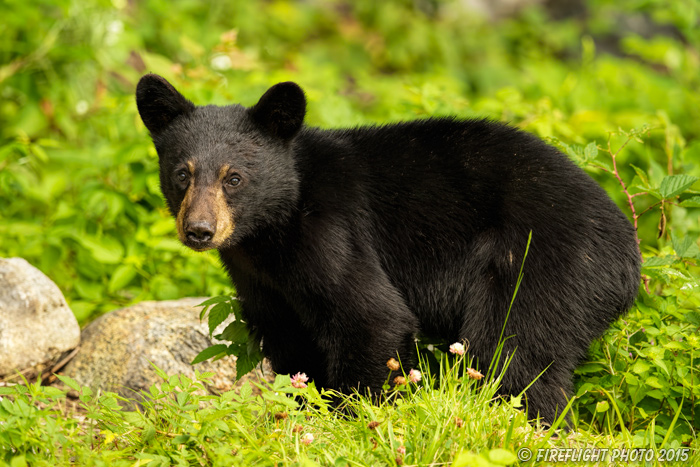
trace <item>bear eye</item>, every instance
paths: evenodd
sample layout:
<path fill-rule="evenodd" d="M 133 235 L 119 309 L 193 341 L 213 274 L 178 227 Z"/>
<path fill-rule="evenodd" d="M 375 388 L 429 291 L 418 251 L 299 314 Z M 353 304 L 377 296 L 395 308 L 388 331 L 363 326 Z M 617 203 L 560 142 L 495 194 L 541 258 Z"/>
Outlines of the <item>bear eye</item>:
<path fill-rule="evenodd" d="M 226 184 L 230 186 L 234 187 L 238 186 L 241 182 L 241 177 L 237 174 L 233 174 L 227 179 Z"/>
<path fill-rule="evenodd" d="M 189 177 L 189 175 L 185 169 L 178 171 L 175 176 L 177 181 L 181 183 L 183 183 L 187 181 Z"/>

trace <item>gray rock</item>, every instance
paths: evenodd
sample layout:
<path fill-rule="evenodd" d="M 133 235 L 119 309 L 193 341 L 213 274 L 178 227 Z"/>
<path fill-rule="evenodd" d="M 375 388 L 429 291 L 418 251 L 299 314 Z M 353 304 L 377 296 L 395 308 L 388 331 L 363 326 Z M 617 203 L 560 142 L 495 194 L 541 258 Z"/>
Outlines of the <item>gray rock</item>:
<path fill-rule="evenodd" d="M 193 366 L 189 364 L 201 350 L 219 342 L 209 338 L 207 323 L 199 320 L 201 308 L 196 306 L 206 298 L 187 298 L 173 301 L 143 302 L 128 308 L 113 311 L 98 318 L 83 330 L 81 350 L 65 368 L 62 373 L 76 380 L 79 384 L 114 392 L 131 399 L 140 400 L 139 392 L 161 381 L 149 361 L 170 375 L 183 374 L 191 378 L 195 378 L 195 368 L 200 372 L 211 372 L 215 374 L 208 389 L 210 393 L 220 393 L 234 388 L 236 381 L 236 366 L 234 357 L 225 357 L 215 362 L 206 361 Z"/>
<path fill-rule="evenodd" d="M 22 258 L 0 258 L 0 376 L 11 375 L 17 371 L 32 373 L 49 369 L 57 362 L 63 353 L 78 346 L 80 342 L 80 328 L 61 291 L 49 278 Z"/>

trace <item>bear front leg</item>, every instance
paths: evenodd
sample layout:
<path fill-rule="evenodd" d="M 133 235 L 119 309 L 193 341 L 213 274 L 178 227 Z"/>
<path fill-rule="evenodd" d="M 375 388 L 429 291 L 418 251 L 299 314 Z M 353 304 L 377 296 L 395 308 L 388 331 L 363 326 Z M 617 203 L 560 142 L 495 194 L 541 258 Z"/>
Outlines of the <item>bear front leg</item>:
<path fill-rule="evenodd" d="M 315 343 L 315 339 L 307 328 L 303 326 L 298 316 L 282 295 L 270 288 L 260 284 L 248 282 L 249 283 L 237 285 L 239 299 L 241 303 L 243 315 L 247 322 L 250 331 L 255 333 L 261 338 L 263 355 L 270 360 L 273 371 L 278 374 L 288 374 L 305 373 L 311 378 L 319 382 L 325 382 L 326 378 L 325 369 L 325 359 Z"/>
<path fill-rule="evenodd" d="M 309 326 L 316 333 L 318 346 L 326 360 L 327 386 L 345 392 L 357 389 L 363 392 L 367 388 L 378 394 L 390 373 L 385 363 L 391 358 L 400 358 L 406 372 L 413 363 L 415 350 L 415 337 L 418 331 L 418 320 L 408 308 L 400 294 L 390 283 L 382 271 L 365 268 L 353 268 L 345 280 L 325 288 L 324 293 L 309 297 L 308 309 L 311 322 Z"/>

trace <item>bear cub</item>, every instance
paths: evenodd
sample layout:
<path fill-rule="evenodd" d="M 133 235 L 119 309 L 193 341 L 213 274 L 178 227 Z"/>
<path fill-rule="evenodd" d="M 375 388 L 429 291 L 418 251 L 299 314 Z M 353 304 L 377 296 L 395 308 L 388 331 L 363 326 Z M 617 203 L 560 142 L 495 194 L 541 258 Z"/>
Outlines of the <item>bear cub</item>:
<path fill-rule="evenodd" d="M 640 280 L 640 257 L 633 226 L 602 188 L 563 154 L 532 135 L 502 124 L 480 119 L 435 118 L 377 126 L 328 130 L 304 126 L 306 99 L 301 87 L 289 81 L 272 86 L 254 106 L 195 106 L 162 77 L 150 73 L 141 78 L 136 91 L 138 110 L 159 154 L 161 186 L 182 243 L 197 251 L 216 249 L 235 287 L 248 325 L 262 340 L 262 349 L 277 373 L 305 372 L 317 385 L 348 392 L 354 389 L 380 391 L 387 377 L 387 360 L 398 355 L 407 369 L 415 362 L 415 338 L 420 334 L 469 344 L 469 352 L 483 371 L 490 364 L 508 311 L 530 232 L 533 236 L 524 266 L 524 276 L 506 325 L 504 353 L 514 357 L 502 381 L 501 394 L 518 394 L 543 373 L 525 393 L 530 415 L 551 423 L 565 406 L 572 389 L 572 374 L 593 340 L 634 303 Z"/>

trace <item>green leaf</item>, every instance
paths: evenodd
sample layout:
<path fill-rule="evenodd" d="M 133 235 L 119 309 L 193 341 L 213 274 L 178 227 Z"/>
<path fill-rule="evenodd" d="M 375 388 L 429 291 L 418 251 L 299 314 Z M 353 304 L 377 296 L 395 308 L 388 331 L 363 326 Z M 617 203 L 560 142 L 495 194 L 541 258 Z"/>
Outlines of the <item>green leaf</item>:
<path fill-rule="evenodd" d="M 155 437 L 156 433 L 156 430 L 154 426 L 150 425 L 143 431 L 142 438 L 142 442 L 147 442 L 151 440 Z"/>
<path fill-rule="evenodd" d="M 497 448 L 489 451 L 488 456 L 489 460 L 494 463 L 500 465 L 509 465 L 514 463 L 518 460 L 516 456 L 510 451 L 505 449 Z"/>
<path fill-rule="evenodd" d="M 74 234 L 73 237 L 84 247 L 89 251 L 93 258 L 99 262 L 109 264 L 115 264 L 120 262 L 123 257 L 124 250 L 122 245 L 114 238 L 104 236 L 99 238 L 83 234 L 83 235 Z"/>
<path fill-rule="evenodd" d="M 242 345 L 232 345 L 228 348 L 230 349 L 229 354 L 233 354 L 237 355 L 236 365 L 237 379 L 241 378 L 251 371 L 261 362 L 263 357 L 260 351 L 259 341 L 254 335 L 249 335 L 247 346 L 243 347 Z"/>
<path fill-rule="evenodd" d="M 591 162 L 592 165 L 598 167 L 603 168 L 609 172 L 613 173 L 613 167 L 612 163 L 607 160 L 603 159 L 599 160 L 597 160 L 593 162 Z"/>
<path fill-rule="evenodd" d="M 680 174 L 667 176 L 662 180 L 659 188 L 659 192 L 665 199 L 674 197 L 680 194 L 692 186 L 698 179 L 698 177 L 686 174 Z"/>
<path fill-rule="evenodd" d="M 582 374 L 597 373 L 604 369 L 604 365 L 598 362 L 591 362 L 580 365 L 576 370 L 576 374 Z"/>
<path fill-rule="evenodd" d="M 569 146 L 568 150 L 570 151 L 570 155 L 573 157 L 578 158 L 582 158 L 584 155 L 584 149 L 582 145 L 578 144 L 573 144 Z"/>
<path fill-rule="evenodd" d="M 236 363 L 236 379 L 239 380 L 254 369 L 257 363 L 246 354 L 238 356 Z"/>
<path fill-rule="evenodd" d="M 212 306 L 221 303 L 227 302 L 233 298 L 228 296 L 220 295 L 206 300 L 198 305 L 197 306 L 202 308 L 200 315 L 200 322 Z"/>
<path fill-rule="evenodd" d="M 653 360 L 656 365 L 664 370 L 665 373 L 670 376 L 670 373 L 666 364 L 662 357 L 655 357 Z M 649 384 L 648 382 L 647 380 L 647 384 Z"/>
<path fill-rule="evenodd" d="M 172 443 L 176 445 L 181 444 L 185 444 L 190 441 L 191 437 L 190 435 L 186 434 L 180 434 L 173 438 L 173 439 Z"/>
<path fill-rule="evenodd" d="M 646 337 L 645 333 L 640 330 L 639 330 L 630 335 L 629 340 L 629 345 L 634 346 L 638 343 L 643 341 L 647 338 Z"/>
<path fill-rule="evenodd" d="M 693 239 L 689 236 L 685 236 L 681 239 L 672 231 L 671 237 L 674 250 L 678 256 L 683 257 L 688 250 L 697 240 Z"/>
<path fill-rule="evenodd" d="M 165 381 L 166 381 L 170 378 L 169 377 L 166 372 L 161 369 L 152 362 L 149 359 L 149 364 L 151 365 L 155 372 L 159 377 Z"/>
<path fill-rule="evenodd" d="M 582 396 L 587 392 L 593 389 L 593 387 L 594 387 L 592 383 L 584 383 L 578 390 L 576 394 L 577 398 Z"/>
<path fill-rule="evenodd" d="M 209 347 L 200 352 L 194 359 L 191 363 L 193 365 L 219 355 L 226 352 L 227 348 L 226 344 L 218 344 Z"/>
<path fill-rule="evenodd" d="M 69 377 L 64 375 L 56 374 L 56 377 L 60 380 L 67 386 L 74 390 L 79 391 L 80 391 L 81 388 L 78 382 L 73 379 Z"/>
<path fill-rule="evenodd" d="M 177 397 L 177 402 L 180 407 L 181 407 L 185 406 L 190 396 L 188 392 L 183 391 L 178 393 L 176 399 Z"/>
<path fill-rule="evenodd" d="M 596 405 L 596 412 L 601 413 L 606 412 L 609 410 L 610 406 L 608 401 L 599 401 Z"/>
<path fill-rule="evenodd" d="M 49 159 L 49 158 L 46 152 L 41 146 L 37 145 L 33 145 L 29 147 L 31 151 L 42 163 L 48 163 Z"/>
<path fill-rule="evenodd" d="M 212 335 L 216 327 L 220 325 L 230 314 L 231 308 L 227 302 L 218 303 L 211 308 L 208 315 L 208 324 L 210 336 Z"/>
<path fill-rule="evenodd" d="M 669 342 L 662 344 L 662 347 L 668 350 L 675 351 L 683 351 L 688 349 L 688 346 L 683 343 L 676 341 L 669 341 Z"/>
<path fill-rule="evenodd" d="M 685 314 L 685 318 L 688 322 L 697 326 L 700 326 L 700 313 L 698 312 L 692 311 Z"/>
<path fill-rule="evenodd" d="M 235 298 L 234 298 L 229 302 L 231 309 L 231 313 L 233 313 L 237 321 L 240 321 L 245 322 L 245 320 L 243 320 L 242 313 L 242 308 L 240 302 Z"/>
<path fill-rule="evenodd" d="M 123 420 L 127 423 L 133 425 L 137 427 L 144 428 L 147 426 L 147 422 L 143 413 L 135 411 L 128 411 L 123 413 Z"/>
<path fill-rule="evenodd" d="M 232 299 L 231 298 L 230 296 L 223 295 L 210 298 L 206 300 L 198 305 L 196 306 L 208 306 L 217 304 L 225 302 L 227 302 Z"/>
<path fill-rule="evenodd" d="M 116 268 L 114 272 L 110 278 L 108 286 L 108 291 L 111 293 L 122 289 L 132 281 L 136 277 L 137 272 L 134 266 L 130 264 L 122 264 Z"/>
<path fill-rule="evenodd" d="M 261 341 L 257 335 L 249 333 L 248 336 L 247 348 L 246 349 L 248 354 L 257 358 L 260 362 L 263 357 L 260 349 L 261 345 Z"/>
<path fill-rule="evenodd" d="M 252 395 L 252 388 L 251 384 L 244 384 L 240 389 L 240 394 L 239 392 L 240 397 L 244 400 L 251 397 Z"/>
<path fill-rule="evenodd" d="M 651 387 L 655 388 L 660 389 L 664 387 L 664 384 L 660 382 L 658 378 L 654 376 L 650 376 L 644 380 L 644 384 Z"/>
<path fill-rule="evenodd" d="M 467 451 L 461 451 L 456 457 L 453 463 L 452 462 L 452 467 L 489 467 L 493 465 L 492 463 L 480 456 Z"/>
<path fill-rule="evenodd" d="M 510 405 L 515 408 L 520 408 L 523 406 L 522 401 L 522 395 L 514 396 L 510 395 Z"/>
<path fill-rule="evenodd" d="M 248 331 L 247 326 L 243 323 L 238 321 L 234 321 L 229 323 L 222 333 L 215 338 L 232 342 L 244 343 L 248 341 Z"/>
<path fill-rule="evenodd" d="M 93 280 L 87 280 L 80 276 L 73 284 L 78 295 L 82 298 L 88 300 L 98 301 L 102 299 L 104 292 L 102 284 Z"/>
<path fill-rule="evenodd" d="M 633 168 L 637 175 L 639 177 L 643 184 L 644 188 L 648 188 L 650 186 L 649 179 L 646 173 L 640 168 L 632 164 L 629 165 Z"/>
<path fill-rule="evenodd" d="M 680 206 L 684 207 L 688 207 L 695 208 L 700 207 L 700 196 L 693 196 L 693 197 L 683 200 L 680 204 Z"/>
<path fill-rule="evenodd" d="M 644 360 L 637 360 L 633 366 L 632 368 L 635 373 L 640 374 L 647 372 L 652 366 L 651 364 Z"/>
<path fill-rule="evenodd" d="M 670 256 L 660 257 L 657 256 L 646 258 L 643 264 L 643 267 L 647 268 L 663 266 L 667 266 L 672 264 L 678 260 L 678 259 L 674 257 L 669 255 Z"/>
<path fill-rule="evenodd" d="M 179 294 L 179 288 L 169 277 L 162 274 L 157 274 L 151 279 L 150 288 L 157 299 L 162 300 L 168 300 L 177 298 Z"/>
<path fill-rule="evenodd" d="M 596 142 L 592 142 L 587 145 L 584 150 L 584 155 L 586 160 L 590 160 L 596 158 L 598 154 L 598 150 Z"/>
<path fill-rule="evenodd" d="M 296 409 L 299 405 L 294 399 L 286 396 L 285 394 L 271 391 L 266 391 L 262 393 L 263 399 L 267 401 L 281 404 L 291 409 Z"/>
<path fill-rule="evenodd" d="M 648 391 L 646 395 L 650 397 L 654 398 L 658 400 L 662 400 L 666 399 L 666 395 L 661 391 L 658 389 L 654 389 L 649 391 Z"/>

